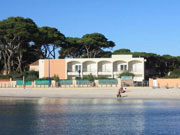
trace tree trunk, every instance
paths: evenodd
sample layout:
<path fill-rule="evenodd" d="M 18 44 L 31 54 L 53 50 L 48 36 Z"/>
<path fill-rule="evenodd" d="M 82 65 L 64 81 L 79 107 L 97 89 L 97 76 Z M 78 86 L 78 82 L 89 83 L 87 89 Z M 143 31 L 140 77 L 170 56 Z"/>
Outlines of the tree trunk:
<path fill-rule="evenodd" d="M 88 59 L 89 57 L 90 59 L 90 54 L 89 50 L 90 48 L 87 44 L 85 47 Z"/>
<path fill-rule="evenodd" d="M 4 69 L 6 74 L 8 74 L 7 59 L 5 52 L 2 52 L 4 63 Z"/>
<path fill-rule="evenodd" d="M 21 73 L 22 73 L 22 51 L 20 51 L 19 54 L 19 56 L 17 56 L 18 64 L 18 66 L 16 70 L 17 71 Z"/>

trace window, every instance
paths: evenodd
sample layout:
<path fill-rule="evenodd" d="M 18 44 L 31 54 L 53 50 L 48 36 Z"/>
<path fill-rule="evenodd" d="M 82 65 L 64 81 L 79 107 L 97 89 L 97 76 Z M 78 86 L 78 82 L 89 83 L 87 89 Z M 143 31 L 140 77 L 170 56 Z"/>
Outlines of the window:
<path fill-rule="evenodd" d="M 75 65 L 75 72 L 77 72 L 81 71 L 81 65 Z"/>
<path fill-rule="evenodd" d="M 127 65 L 121 65 L 120 68 L 120 70 L 127 70 Z"/>

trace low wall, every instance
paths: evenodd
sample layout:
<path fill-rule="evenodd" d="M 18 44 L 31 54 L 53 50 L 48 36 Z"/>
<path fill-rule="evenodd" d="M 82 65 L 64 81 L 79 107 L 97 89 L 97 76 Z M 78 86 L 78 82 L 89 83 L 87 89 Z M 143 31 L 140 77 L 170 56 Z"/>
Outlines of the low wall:
<path fill-rule="evenodd" d="M 134 86 L 133 81 L 132 79 L 122 79 L 121 81 L 122 85 L 126 87 L 129 86 Z"/>
<path fill-rule="evenodd" d="M 109 83 L 102 84 L 102 83 L 103 82 L 99 83 L 99 80 L 95 80 L 94 83 L 82 84 L 84 83 L 77 83 L 78 80 L 72 80 L 72 82 L 69 86 L 67 83 L 67 85 L 65 84 L 61 84 L 60 87 L 118 87 L 120 88 L 122 83 L 121 80 L 122 79 L 117 79 L 117 83 L 115 84 L 114 85 L 111 81 L 111 79 Z M 18 81 L 13 81 L 9 80 L 11 81 L 0 81 L 0 88 L 16 88 L 31 87 L 44 88 L 49 87 L 46 83 L 46 85 L 36 85 L 36 82 L 34 81 L 33 80 L 31 84 L 26 83 L 28 84 L 24 86 L 21 79 L 18 83 Z M 51 81 L 51 85 L 50 87 L 56 87 L 56 84 L 54 80 Z"/>
<path fill-rule="evenodd" d="M 168 87 L 166 88 L 171 87 L 180 87 L 180 79 L 176 79 L 172 78 L 173 79 L 169 78 L 169 79 L 164 78 L 160 78 L 154 79 L 150 78 L 149 81 L 149 86 L 152 87 L 156 87 L 154 86 L 162 88 L 160 87 Z M 156 80 L 155 84 L 153 81 L 155 81 Z"/>
<path fill-rule="evenodd" d="M 7 82 L 11 81 L 10 77 L 9 79 L 0 79 L 0 82 Z"/>

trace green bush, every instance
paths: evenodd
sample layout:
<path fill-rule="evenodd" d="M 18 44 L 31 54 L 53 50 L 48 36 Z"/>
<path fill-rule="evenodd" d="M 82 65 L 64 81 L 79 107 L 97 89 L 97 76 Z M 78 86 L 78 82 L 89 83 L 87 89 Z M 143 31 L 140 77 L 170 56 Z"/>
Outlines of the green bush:
<path fill-rule="evenodd" d="M 9 76 L 14 80 L 22 80 L 23 79 L 23 75 L 17 72 L 14 71 L 10 73 Z"/>
<path fill-rule="evenodd" d="M 55 80 L 55 82 L 59 82 L 59 76 L 58 75 L 54 75 L 53 80 Z"/>
<path fill-rule="evenodd" d="M 45 77 L 44 78 L 40 78 L 37 80 L 49 80 L 49 77 Z M 54 80 L 54 78 L 52 77 L 50 77 L 50 80 Z"/>
<path fill-rule="evenodd" d="M 101 75 L 101 76 L 96 77 L 96 80 L 103 79 L 111 79 L 106 77 L 106 76 Z"/>
<path fill-rule="evenodd" d="M 180 69 L 174 69 L 170 74 L 169 76 L 165 76 L 164 78 L 180 78 Z"/>
<path fill-rule="evenodd" d="M 7 79 L 12 78 L 8 75 L 4 75 L 0 74 L 0 79 Z"/>
<path fill-rule="evenodd" d="M 33 81 L 38 79 L 38 77 L 34 75 L 29 75 L 24 79 L 27 81 Z"/>
<path fill-rule="evenodd" d="M 12 78 L 14 80 L 22 80 L 24 75 L 25 79 L 25 80 L 32 81 L 38 79 L 39 73 L 36 71 L 26 71 L 21 73 L 15 72 L 17 71 L 13 71 L 7 75 L 0 75 L 0 78 L 3 79 Z"/>
<path fill-rule="evenodd" d="M 90 74 L 86 76 L 83 76 L 83 80 L 89 80 L 90 82 L 94 82 L 95 78 L 92 74 Z"/>
<path fill-rule="evenodd" d="M 121 78 L 121 76 L 130 76 L 134 77 L 135 75 L 132 73 L 128 72 L 124 72 L 120 74 L 119 73 L 118 77 Z"/>

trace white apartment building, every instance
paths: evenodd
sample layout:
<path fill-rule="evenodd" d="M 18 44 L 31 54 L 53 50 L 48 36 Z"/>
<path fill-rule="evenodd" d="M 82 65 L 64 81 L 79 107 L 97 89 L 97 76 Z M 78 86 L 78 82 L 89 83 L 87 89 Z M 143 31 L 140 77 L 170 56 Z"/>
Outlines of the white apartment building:
<path fill-rule="evenodd" d="M 95 76 L 105 76 L 111 78 L 117 78 L 119 74 L 120 74 L 126 71 L 133 73 L 135 75 L 133 79 L 135 81 L 143 81 L 144 79 L 144 65 L 145 59 L 143 58 L 133 58 L 132 55 L 112 55 L 112 58 L 71 58 L 65 59 L 66 71 L 66 79 L 71 79 L 79 76 L 82 77 L 85 75 L 87 75 L 91 74 Z"/>

